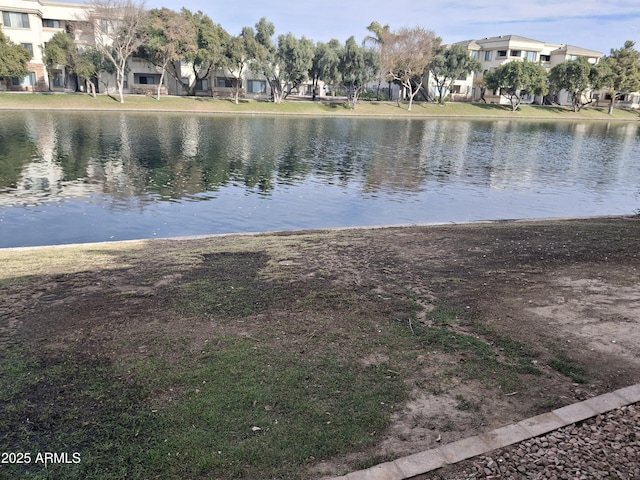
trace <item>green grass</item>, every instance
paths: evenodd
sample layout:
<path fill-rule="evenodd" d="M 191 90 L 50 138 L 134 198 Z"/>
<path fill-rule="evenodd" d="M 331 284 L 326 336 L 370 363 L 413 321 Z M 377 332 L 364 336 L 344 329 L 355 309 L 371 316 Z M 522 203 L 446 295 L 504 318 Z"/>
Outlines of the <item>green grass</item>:
<path fill-rule="evenodd" d="M 187 478 L 300 478 L 305 465 L 316 460 L 363 448 L 375 441 L 374 433 L 383 429 L 391 414 L 407 394 L 402 379 L 383 366 L 360 367 L 353 359 L 330 356 L 310 356 L 276 351 L 258 341 L 233 337 L 221 337 L 197 354 L 189 355 L 174 344 L 171 354 L 183 353 L 179 366 L 166 359 L 167 349 L 159 349 L 149 357 L 124 360 L 117 366 L 105 358 L 82 358 L 72 354 L 43 358 L 32 352 L 9 350 L 3 358 L 1 379 L 3 415 L 0 425 L 2 448 L 15 452 L 80 452 L 82 461 L 76 465 L 59 465 L 44 469 L 42 465 L 2 466 L 1 477 L 51 479 L 98 478 L 102 479 Z"/>
<path fill-rule="evenodd" d="M 173 455 L 173 460 L 164 461 L 161 469 L 175 472 L 176 477 L 196 478 L 223 472 L 226 478 L 296 478 L 303 465 L 314 459 L 328 458 L 336 454 L 363 447 L 374 440 L 370 433 L 385 427 L 390 409 L 405 396 L 399 376 L 389 378 L 384 370 L 374 367 L 357 369 L 347 360 L 325 357 L 306 358 L 293 354 L 282 354 L 247 339 L 225 338 L 214 347 L 207 348 L 188 375 L 173 380 L 184 392 L 180 400 L 159 411 L 170 426 L 160 459 Z M 380 407 L 382 399 L 387 407 Z"/>
<path fill-rule="evenodd" d="M 149 96 L 126 96 L 124 104 L 120 104 L 115 98 L 107 95 L 99 95 L 96 99 L 84 94 L 30 94 L 0 93 L 0 109 L 48 109 L 109 110 L 124 111 L 129 110 L 181 112 L 257 114 L 316 115 L 352 115 L 438 117 L 478 117 L 531 118 L 565 120 L 586 119 L 625 120 L 638 120 L 638 112 L 616 109 L 613 115 L 608 115 L 606 107 L 588 107 L 577 113 L 568 108 L 561 107 L 521 106 L 516 112 L 512 112 L 510 106 L 499 105 L 457 103 L 449 103 L 443 106 L 437 104 L 419 102 L 414 104 L 412 111 L 408 111 L 406 103 L 399 106 L 394 102 L 363 101 L 358 103 L 355 109 L 346 108 L 343 103 L 330 98 L 320 101 L 285 101 L 279 104 L 264 101 L 244 100 L 237 105 L 228 100 L 216 99 L 208 97 L 162 97 L 159 101 Z"/>
<path fill-rule="evenodd" d="M 104 479 L 121 479 L 131 473 L 130 478 L 142 478 L 140 466 L 154 440 L 152 436 L 137 436 L 137 432 L 150 432 L 156 428 L 150 411 L 141 407 L 146 391 L 132 382 L 123 383 L 116 378 L 108 361 L 103 358 L 82 358 L 69 353 L 57 355 L 45 359 L 34 352 L 11 349 L 2 353 L 0 386 L 3 415 L 0 420 L 0 441 L 4 451 L 31 453 L 34 462 L 27 465 L 1 465 L 0 474 L 2 478 L 49 479 L 95 478 Z M 45 466 L 35 461 L 37 454 L 46 452 L 65 453 L 80 453 L 81 462 L 77 464 L 61 464 Z"/>
<path fill-rule="evenodd" d="M 433 324 L 420 325 L 415 330 L 420 343 L 424 348 L 431 349 L 436 348 L 444 352 L 458 356 L 460 365 L 451 372 L 457 376 L 469 379 L 481 379 L 492 383 L 506 393 L 522 387 L 522 375 L 538 375 L 542 372 L 532 363 L 538 354 L 526 345 L 515 340 L 496 335 L 485 327 L 477 328 L 472 331 L 482 330 L 483 338 L 471 333 L 467 333 L 458 329 L 478 324 L 478 320 L 464 310 L 445 305 L 440 305 L 428 314 Z"/>
<path fill-rule="evenodd" d="M 582 384 L 587 383 L 586 375 L 588 374 L 588 371 L 574 360 L 568 356 L 566 352 L 561 351 L 556 355 L 558 356 L 549 362 L 549 366 L 560 373 L 570 378 L 573 382 Z"/>

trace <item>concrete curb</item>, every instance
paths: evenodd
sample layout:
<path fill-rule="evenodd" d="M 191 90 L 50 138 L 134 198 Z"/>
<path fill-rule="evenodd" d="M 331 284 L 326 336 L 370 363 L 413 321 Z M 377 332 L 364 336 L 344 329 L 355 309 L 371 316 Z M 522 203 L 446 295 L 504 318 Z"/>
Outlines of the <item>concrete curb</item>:
<path fill-rule="evenodd" d="M 640 402 L 640 383 L 542 414 L 475 436 L 464 439 L 429 450 L 378 465 L 365 470 L 356 471 L 330 480 L 403 480 L 435 470 L 447 465 L 452 464 L 539 436 L 569 425 L 630 404 Z"/>

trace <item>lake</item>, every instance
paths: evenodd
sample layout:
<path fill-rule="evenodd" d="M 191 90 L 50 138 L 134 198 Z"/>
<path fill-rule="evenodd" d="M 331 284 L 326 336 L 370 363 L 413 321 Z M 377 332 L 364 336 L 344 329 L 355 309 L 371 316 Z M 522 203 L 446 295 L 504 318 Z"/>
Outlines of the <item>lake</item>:
<path fill-rule="evenodd" d="M 506 120 L 324 118 L 147 113 L 0 111 L 0 247 L 45 245 L 208 234 L 396 224 L 422 224 L 499 219 L 631 214 L 640 208 L 640 123 L 510 121 Z"/>

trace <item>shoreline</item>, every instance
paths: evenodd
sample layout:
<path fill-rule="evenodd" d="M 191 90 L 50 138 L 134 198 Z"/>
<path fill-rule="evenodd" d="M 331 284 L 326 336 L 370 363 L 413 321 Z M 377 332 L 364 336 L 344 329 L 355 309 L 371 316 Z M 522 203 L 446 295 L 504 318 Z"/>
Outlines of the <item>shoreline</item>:
<path fill-rule="evenodd" d="M 117 246 L 125 244 L 165 242 L 174 242 L 208 240 L 222 238 L 237 238 L 267 236 L 277 236 L 282 237 L 304 235 L 321 235 L 339 232 L 352 233 L 356 231 L 366 231 L 419 228 L 440 227 L 501 225 L 515 226 L 534 223 L 539 224 L 561 223 L 575 221 L 604 220 L 626 220 L 635 218 L 639 215 L 629 214 L 625 215 L 600 215 L 569 217 L 550 217 L 476 220 L 459 222 L 443 222 L 400 224 L 391 224 L 364 226 L 353 226 L 310 229 L 218 233 L 169 237 L 142 238 L 123 240 L 41 245 L 13 247 L 0 247 L 0 252 L 23 252 L 37 249 L 90 247 L 107 246 Z"/>

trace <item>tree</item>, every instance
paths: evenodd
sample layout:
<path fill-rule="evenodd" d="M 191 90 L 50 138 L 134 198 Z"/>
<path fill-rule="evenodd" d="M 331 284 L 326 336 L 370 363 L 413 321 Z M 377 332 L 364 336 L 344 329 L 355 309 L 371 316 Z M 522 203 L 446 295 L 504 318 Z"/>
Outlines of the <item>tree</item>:
<path fill-rule="evenodd" d="M 194 40 L 196 36 L 196 30 L 194 24 L 185 17 L 167 8 L 151 10 L 147 18 L 147 23 L 143 31 L 143 35 L 146 40 L 142 47 L 144 56 L 161 70 L 161 76 L 158 85 L 156 99 L 160 100 L 160 94 L 169 63 L 179 61 L 195 51 L 196 47 Z"/>
<path fill-rule="evenodd" d="M 115 68 L 116 72 L 116 82 L 119 95 L 120 103 L 124 103 L 124 81 L 127 70 L 127 63 L 132 54 L 136 52 L 145 42 L 144 30 L 147 12 L 144 7 L 144 0 L 91 0 L 92 9 L 90 19 L 94 27 L 96 35 L 96 47 Z"/>
<path fill-rule="evenodd" d="M 103 69 L 104 58 L 100 52 L 94 49 L 89 49 L 87 50 L 76 50 L 74 56 L 74 70 L 79 79 L 84 82 L 89 89 L 91 94 L 94 99 L 96 98 L 96 86 L 93 80 L 97 73 Z"/>
<path fill-rule="evenodd" d="M 578 59 L 564 62 L 557 65 L 552 68 L 549 73 L 549 82 L 552 88 L 556 90 L 565 90 L 571 95 L 574 112 L 578 112 L 586 104 L 591 102 L 585 98 L 587 92 L 598 87 L 599 72 L 597 66 L 588 62 L 585 57 L 579 57 Z"/>
<path fill-rule="evenodd" d="M 262 72 L 265 76 L 270 86 L 272 98 L 275 103 L 281 103 L 284 97 L 283 83 L 281 76 L 283 70 L 279 62 L 278 49 L 271 39 L 275 32 L 275 26 L 265 18 L 263 16 L 255 26 L 255 33 L 253 30 L 250 36 L 247 31 L 247 43 L 248 53 L 256 70 Z"/>
<path fill-rule="evenodd" d="M 446 93 L 451 91 L 454 82 L 458 79 L 471 73 L 480 71 L 482 67 L 479 60 L 471 56 L 469 50 L 461 44 L 455 44 L 448 46 L 440 46 L 436 49 L 435 54 L 428 66 L 429 71 L 438 91 L 439 103 L 445 104 Z"/>
<path fill-rule="evenodd" d="M 227 45 L 226 56 L 228 61 L 226 65 L 229 73 L 234 79 L 234 100 L 237 105 L 239 102 L 239 96 L 242 86 L 242 79 L 248 67 L 250 61 L 247 46 L 247 37 L 251 37 L 253 33 L 251 27 L 244 27 L 241 35 L 231 38 Z"/>
<path fill-rule="evenodd" d="M 529 94 L 538 95 L 544 95 L 548 92 L 547 75 L 543 67 L 538 64 L 526 60 L 522 61 L 513 61 L 503 64 L 495 70 L 487 72 L 484 77 L 485 84 L 490 90 L 499 91 L 500 95 L 507 97 L 510 101 L 513 111 L 517 110 L 525 95 Z"/>
<path fill-rule="evenodd" d="M 72 37 L 67 32 L 57 32 L 45 45 L 43 51 L 43 59 L 49 73 L 55 67 L 60 65 L 65 67 L 65 70 L 73 70 L 75 47 Z M 51 78 L 49 84 L 51 90 Z"/>
<path fill-rule="evenodd" d="M 611 96 L 611 100 L 608 113 L 612 114 L 616 100 L 629 93 L 640 90 L 640 53 L 634 48 L 635 42 L 628 40 L 621 49 L 611 50 L 609 55 L 601 60 L 599 67 L 602 78 L 603 87 L 607 88 Z"/>
<path fill-rule="evenodd" d="M 31 59 L 31 55 L 27 49 L 10 41 L 0 29 L 0 78 L 24 77 L 28 73 L 27 66 L 28 63 Z"/>
<path fill-rule="evenodd" d="M 422 87 L 427 68 L 433 56 L 434 51 L 439 45 L 441 40 L 436 36 L 434 32 L 420 27 L 413 28 L 403 28 L 396 32 L 391 32 L 384 35 L 383 40 L 384 48 L 381 49 L 381 58 L 382 70 L 388 81 L 398 81 L 408 91 L 409 103 L 408 110 L 411 110 L 414 97 Z"/>
<path fill-rule="evenodd" d="M 290 94 L 293 89 L 297 89 L 308 77 L 308 73 L 312 65 L 314 50 L 313 42 L 305 37 L 298 39 L 290 33 L 278 36 L 278 47 L 276 55 L 276 60 L 282 80 L 286 89 L 284 99 Z"/>
<path fill-rule="evenodd" d="M 309 75 L 313 84 L 313 101 L 316 97 L 319 83 L 320 80 L 326 83 L 333 83 L 337 82 L 339 78 L 340 52 L 342 46 L 338 40 L 332 39 L 327 43 L 319 42 L 316 46 L 309 71 Z"/>
<path fill-rule="evenodd" d="M 347 88 L 348 94 L 348 102 L 351 108 L 355 108 L 359 95 L 367 83 L 374 79 L 380 65 L 380 60 L 377 52 L 368 48 L 358 46 L 353 36 L 346 41 L 345 46 L 341 50 L 339 69 L 342 79 L 343 85 Z"/>
<path fill-rule="evenodd" d="M 363 41 L 363 46 L 365 46 L 369 43 L 373 44 L 373 48 L 378 51 L 379 54 L 382 58 L 382 51 L 384 47 L 384 39 L 386 35 L 390 33 L 390 27 L 388 24 L 382 25 L 377 21 L 373 21 L 367 28 L 372 34 L 365 37 Z M 376 99 L 380 100 L 380 94 L 381 84 L 383 77 L 383 72 L 380 71 L 378 77 L 378 83 L 376 91 Z M 389 85 L 389 98 L 391 95 L 391 90 Z"/>
<path fill-rule="evenodd" d="M 372 34 L 365 37 L 363 41 L 363 46 L 366 46 L 367 43 L 372 43 L 374 47 L 379 47 L 384 44 L 384 39 L 386 35 L 390 33 L 390 26 L 387 24 L 383 26 L 378 21 L 372 21 L 367 28 Z"/>
<path fill-rule="evenodd" d="M 210 17 L 199 11 L 195 14 L 184 8 L 180 13 L 194 26 L 195 33 L 183 59 L 192 67 L 193 76 L 184 83 L 180 62 L 171 62 L 168 70 L 175 79 L 181 82 L 191 96 L 195 95 L 196 87 L 199 82 L 208 77 L 211 72 L 224 66 L 227 44 L 230 39 L 229 33 L 222 27 L 212 21 Z"/>

